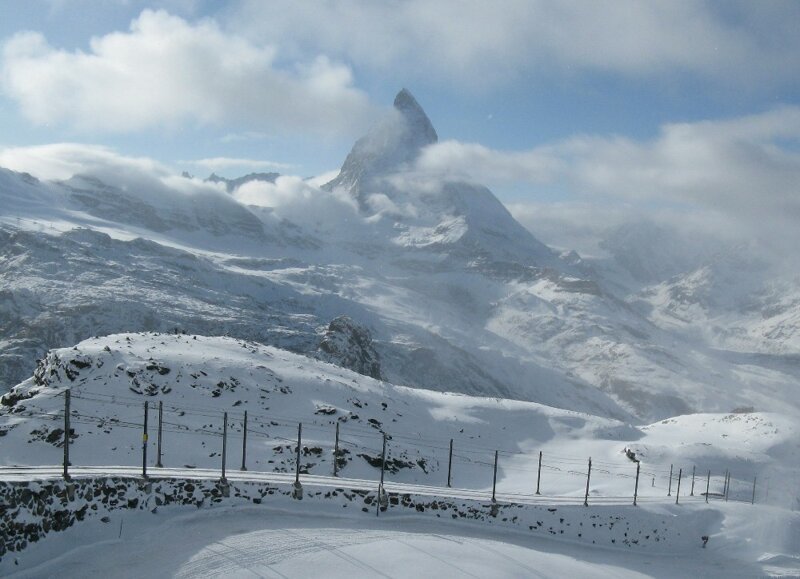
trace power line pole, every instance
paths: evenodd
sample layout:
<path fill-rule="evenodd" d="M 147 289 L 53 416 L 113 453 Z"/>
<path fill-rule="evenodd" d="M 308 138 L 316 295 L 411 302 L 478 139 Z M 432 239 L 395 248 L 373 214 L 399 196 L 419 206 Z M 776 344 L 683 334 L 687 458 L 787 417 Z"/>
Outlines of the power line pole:
<path fill-rule="evenodd" d="M 377 498 L 376 503 L 376 516 L 380 516 L 379 515 L 381 504 L 384 500 L 385 495 L 384 486 L 384 479 L 386 456 L 386 446 L 387 436 L 385 432 L 383 433 L 383 440 L 381 460 L 381 472 Z"/>
<path fill-rule="evenodd" d="M 142 476 L 145 480 L 147 477 L 147 455 L 148 433 L 148 403 L 146 400 L 144 404 L 143 437 L 142 450 Z"/>
<path fill-rule="evenodd" d="M 673 473 L 673 466 L 671 463 L 670 468 L 669 480 L 668 495 L 666 496 L 671 496 L 671 489 Z"/>
<path fill-rule="evenodd" d="M 494 460 L 493 478 L 492 497 L 492 503 L 496 502 L 496 480 L 497 476 L 498 456 L 498 452 L 496 449 Z"/>
<path fill-rule="evenodd" d="M 450 488 L 451 486 L 452 461 L 453 453 L 453 438 L 450 439 L 449 448 L 448 473 L 447 478 L 447 487 Z"/>
<path fill-rule="evenodd" d="M 246 462 L 247 440 L 248 418 L 247 410 L 244 411 L 243 428 L 242 455 L 242 463 L 240 471 L 247 471 Z"/>
<path fill-rule="evenodd" d="M 542 458 L 543 454 L 541 450 L 540 449 L 538 461 L 537 482 L 536 495 L 540 495 L 540 484 L 541 478 Z"/>
<path fill-rule="evenodd" d="M 590 481 L 592 462 L 591 458 L 590 456 L 588 463 L 587 479 L 586 486 L 584 506 L 588 506 L 588 497 L 590 485 Z"/>
<path fill-rule="evenodd" d="M 224 412 L 223 419 L 223 437 L 222 446 L 221 469 L 221 481 L 224 482 L 226 481 L 226 461 L 227 439 L 227 431 L 228 423 L 227 412 Z"/>
<path fill-rule="evenodd" d="M 160 400 L 158 410 L 158 420 L 157 443 L 157 462 L 155 466 L 161 468 L 163 467 L 162 460 L 162 431 L 163 409 L 163 401 Z"/>
<path fill-rule="evenodd" d="M 70 477 L 68 470 L 69 464 L 69 454 L 70 432 L 70 404 L 71 392 L 68 388 L 65 392 L 64 426 L 64 445 L 63 468 L 63 478 L 68 481 Z"/>
<path fill-rule="evenodd" d="M 302 442 L 302 423 L 298 423 L 298 436 L 296 454 L 296 467 L 295 480 L 292 492 L 292 497 L 298 500 L 302 500 L 303 496 L 303 489 L 299 479 L 300 471 L 301 448 Z"/>
<path fill-rule="evenodd" d="M 340 426 L 337 420 L 335 431 L 335 443 L 333 465 L 333 476 L 336 477 L 338 476 L 338 469 L 339 447 L 339 436 Z"/>

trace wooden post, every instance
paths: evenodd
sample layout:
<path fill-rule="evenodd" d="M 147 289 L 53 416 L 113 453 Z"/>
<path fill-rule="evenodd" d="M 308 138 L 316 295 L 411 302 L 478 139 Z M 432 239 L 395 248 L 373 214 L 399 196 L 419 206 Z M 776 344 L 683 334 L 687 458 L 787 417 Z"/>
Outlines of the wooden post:
<path fill-rule="evenodd" d="M 753 487 L 752 495 L 751 504 L 754 504 L 755 500 L 756 489 L 756 485 L 757 477 L 754 476 Z"/>
<path fill-rule="evenodd" d="M 247 439 L 248 421 L 248 417 L 247 410 L 244 411 L 243 428 L 242 453 L 242 464 L 240 470 L 245 471 L 247 470 L 246 463 Z"/>
<path fill-rule="evenodd" d="M 727 490 L 729 479 L 729 471 L 726 469 L 724 480 L 723 492 L 723 496 L 727 496 Z"/>
<path fill-rule="evenodd" d="M 334 449 L 333 472 L 333 476 L 336 477 L 338 476 L 338 468 L 339 446 L 339 434 L 340 426 L 337 420 L 335 431 L 335 445 Z"/>
<path fill-rule="evenodd" d="M 590 456 L 588 463 L 587 479 L 584 506 L 588 506 L 588 497 L 590 485 L 591 466 L 592 464 L 591 458 Z"/>
<path fill-rule="evenodd" d="M 542 458 L 542 452 L 540 449 L 538 463 L 537 482 L 536 495 L 540 495 L 540 482 L 541 478 Z"/>
<path fill-rule="evenodd" d="M 381 471 L 380 480 L 377 497 L 376 498 L 376 516 L 379 517 L 381 502 L 384 492 L 383 488 L 384 482 L 385 465 L 386 457 L 386 444 L 387 438 L 386 433 L 383 433 L 383 440 L 381 460 Z"/>
<path fill-rule="evenodd" d="M 221 469 L 221 480 L 224 481 L 226 480 L 226 459 L 227 437 L 227 427 L 228 425 L 227 412 L 224 412 L 223 419 L 223 441 L 222 446 Z"/>
<path fill-rule="evenodd" d="M 682 468 L 680 468 L 679 471 L 679 475 L 677 485 L 676 496 L 676 500 L 675 505 L 679 504 L 680 488 L 682 476 Z"/>
<path fill-rule="evenodd" d="M 447 487 L 450 488 L 451 486 L 452 461 L 453 453 L 453 438 L 450 439 L 449 450 L 448 470 L 447 481 Z"/>
<path fill-rule="evenodd" d="M 709 469 L 707 477 L 707 487 L 705 497 L 705 502 L 707 503 L 709 502 L 710 482 L 711 471 Z"/>
<path fill-rule="evenodd" d="M 496 449 L 495 453 L 494 464 L 493 476 L 492 499 L 492 503 L 496 502 L 496 479 L 497 475 L 498 457 L 498 452 Z"/>
<path fill-rule="evenodd" d="M 302 428 L 302 423 L 298 423 L 298 436 L 296 454 L 296 470 L 295 485 L 299 486 L 300 463 L 301 457 L 301 450 Z"/>
<path fill-rule="evenodd" d="M 162 459 L 162 432 L 163 410 L 163 401 L 159 401 L 158 414 L 158 421 L 157 444 L 157 462 L 155 466 L 159 468 L 163 468 Z"/>
<path fill-rule="evenodd" d="M 302 500 L 303 496 L 303 489 L 299 479 L 300 471 L 301 450 L 302 442 L 302 423 L 298 423 L 298 434 L 296 454 L 296 467 L 295 480 L 292 491 L 292 498 L 298 500 Z"/>
<path fill-rule="evenodd" d="M 637 462 L 636 476 L 634 494 L 633 506 L 637 506 L 638 484 L 639 484 L 640 464 L 641 463 Z"/>
<path fill-rule="evenodd" d="M 71 392 L 69 389 L 65 391 L 64 427 L 64 442 L 63 465 L 63 478 L 66 480 L 70 480 L 70 476 L 68 471 L 69 463 L 70 426 L 70 404 Z"/>
<path fill-rule="evenodd" d="M 692 473 L 691 486 L 690 496 L 694 496 L 695 476 L 696 465 L 693 465 Z"/>
<path fill-rule="evenodd" d="M 142 450 L 142 474 L 143 478 L 147 479 L 147 455 L 148 433 L 148 403 L 146 400 L 144 404 L 143 437 Z"/>
<path fill-rule="evenodd" d="M 666 496 L 671 496 L 671 489 L 673 473 L 673 466 L 671 463 L 670 467 L 669 484 L 668 491 L 668 495 Z"/>
<path fill-rule="evenodd" d="M 383 447 L 382 445 L 381 469 L 380 484 L 382 488 L 384 481 L 385 466 L 386 458 L 386 446 L 387 438 L 386 433 L 383 433 Z"/>
<path fill-rule="evenodd" d="M 724 495 L 725 501 L 726 503 L 728 500 L 729 491 L 730 485 L 730 479 L 731 475 L 729 471 L 728 470 L 726 477 L 726 482 Z"/>

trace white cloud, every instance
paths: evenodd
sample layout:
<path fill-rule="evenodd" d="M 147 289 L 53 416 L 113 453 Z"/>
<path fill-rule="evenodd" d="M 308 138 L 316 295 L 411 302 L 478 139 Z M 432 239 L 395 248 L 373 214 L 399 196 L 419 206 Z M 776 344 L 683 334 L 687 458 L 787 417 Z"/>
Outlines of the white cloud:
<path fill-rule="evenodd" d="M 643 2 L 636 0 L 614 0 L 587 2 L 580 0 L 505 0 L 500 6 L 482 0 L 408 1 L 385 3 L 357 0 L 341 2 L 298 2 L 294 0 L 274 0 L 267 11 L 260 0 L 244 0 L 232 20 L 234 26 L 253 38 L 268 36 L 294 57 L 322 52 L 387 74 L 426 79 L 431 73 L 479 87 L 545 71 L 571 75 L 578 69 L 650 77 L 668 72 L 685 72 L 739 86 L 797 82 L 796 71 L 800 62 L 800 38 L 795 31 L 800 11 L 798 4 L 738 2 L 719 3 L 690 0 Z"/>
<path fill-rule="evenodd" d="M 424 172 L 436 174 L 451 179 L 475 180 L 480 182 L 491 181 L 524 181 L 534 183 L 544 182 L 552 180 L 553 176 L 563 169 L 561 159 L 544 149 L 519 152 L 511 151 L 496 151 L 479 144 L 449 140 L 426 147 L 417 162 L 417 169 Z"/>
<path fill-rule="evenodd" d="M 240 186 L 233 192 L 233 196 L 242 204 L 270 208 L 278 218 L 285 219 L 304 226 L 317 233 L 322 234 L 338 229 L 346 230 L 348 223 L 361 223 L 356 202 L 349 194 L 339 191 L 324 191 L 314 184 L 295 176 L 281 176 L 273 183 L 262 181 L 251 181 Z"/>
<path fill-rule="evenodd" d="M 783 107 L 759 114 L 726 120 L 664 125 L 655 139 L 641 140 L 612 136 L 579 136 L 523 152 L 495 151 L 479 145 L 447 142 L 428 147 L 418 161 L 417 171 L 484 182 L 493 187 L 515 181 L 526 183 L 531 190 L 545 193 L 552 188 L 567 196 L 563 203 L 549 204 L 532 193 L 530 199 L 511 206 L 515 215 L 546 241 L 562 246 L 578 246 L 594 254 L 599 233 L 626 219 L 640 221 L 643 215 L 652 215 L 674 227 L 682 223 L 693 229 L 708 229 L 727 237 L 731 228 L 741 237 L 755 237 L 790 243 L 800 243 L 800 233 L 795 226 L 800 218 L 800 107 Z"/>
<path fill-rule="evenodd" d="M 130 30 L 92 38 L 89 52 L 60 50 L 51 46 L 40 33 L 20 32 L 5 42 L 2 54 L 2 79 L 6 94 L 16 100 L 25 116 L 37 124 L 60 123 L 80 130 L 104 132 L 124 132 L 189 122 L 204 124 L 234 123 L 247 126 L 248 130 L 298 129 L 321 133 L 349 132 L 360 129 L 373 113 L 366 96 L 354 87 L 351 69 L 322 56 L 314 55 L 289 67 L 277 66 L 275 46 L 224 32 L 214 20 L 206 19 L 193 24 L 163 11 L 144 10 L 131 24 Z"/>
<path fill-rule="evenodd" d="M 151 159 L 121 156 L 109 147 L 76 143 L 58 143 L 45 145 L 26 147 L 11 147 L 0 150 L 0 166 L 15 171 L 29 173 L 42 180 L 65 180 L 77 174 L 89 174 L 94 175 L 118 172 L 122 174 L 129 172 L 144 172 L 161 176 L 172 174 L 166 167 Z"/>
<path fill-rule="evenodd" d="M 222 171 L 235 168 L 243 168 L 251 170 L 275 170 L 282 171 L 290 169 L 294 167 L 294 165 L 265 160 L 243 158 L 216 157 L 204 159 L 181 161 L 181 163 L 190 165 L 213 171 Z"/>

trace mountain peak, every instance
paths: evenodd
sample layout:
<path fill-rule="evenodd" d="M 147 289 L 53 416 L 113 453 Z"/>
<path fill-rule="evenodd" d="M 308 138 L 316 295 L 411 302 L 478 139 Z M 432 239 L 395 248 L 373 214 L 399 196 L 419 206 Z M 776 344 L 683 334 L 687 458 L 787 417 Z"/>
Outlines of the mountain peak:
<path fill-rule="evenodd" d="M 399 91 L 394 100 L 393 105 L 395 110 L 399 112 L 406 121 L 409 127 L 418 139 L 426 145 L 434 143 L 438 141 L 438 136 L 433 126 L 425 112 L 413 95 L 408 89 L 404 88 Z"/>
<path fill-rule="evenodd" d="M 370 187 L 373 180 L 391 174 L 414 162 L 423 148 L 438 141 L 438 136 L 427 115 L 409 90 L 404 88 L 395 97 L 393 111 L 356 142 L 346 159 L 338 176 L 324 187 L 328 189 L 339 187 L 345 188 L 363 204 L 363 192 Z"/>

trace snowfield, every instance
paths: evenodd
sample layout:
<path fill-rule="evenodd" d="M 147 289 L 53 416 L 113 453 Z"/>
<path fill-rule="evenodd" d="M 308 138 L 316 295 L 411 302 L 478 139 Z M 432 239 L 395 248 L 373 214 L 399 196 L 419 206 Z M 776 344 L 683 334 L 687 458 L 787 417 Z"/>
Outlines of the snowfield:
<path fill-rule="evenodd" d="M 135 477 L 141 473 L 141 435 L 144 401 L 149 407 L 148 471 L 151 475 L 216 480 L 221 475 L 222 412 L 228 412 L 227 477 L 234 485 L 254 480 L 288 487 L 294 479 L 297 424 L 303 422 L 301 477 L 308 493 L 341 487 L 374 491 L 379 478 L 382 435 L 387 433 L 386 491 L 485 504 L 491 499 L 494 450 L 498 450 L 497 502 L 534 510 L 522 518 L 536 524 L 536 510 L 561 509 L 561 525 L 596 524 L 592 516 L 623 516 L 631 539 L 646 535 L 653 522 L 665 517 L 684 559 L 679 568 L 662 549 L 587 545 L 590 533 L 559 540 L 491 524 L 417 520 L 405 512 L 390 510 L 375 524 L 373 510 L 341 518 L 341 505 L 317 500 L 268 499 L 260 508 L 221 506 L 191 514 L 172 506 L 155 514 L 111 511 L 109 529 L 129 518 L 140 523 L 122 525 L 128 539 L 114 541 L 113 553 L 93 518 L 3 559 L 3 569 L 11 570 L 12 556 L 33 576 L 72 569 L 107 576 L 119 556 L 140 560 L 162 531 L 174 535 L 186 526 L 191 539 L 129 568 L 131 575 L 305 575 L 309 565 L 336 563 L 334 573 L 368 576 L 457 575 L 493 568 L 495 576 L 517 576 L 530 568 L 545 576 L 572 575 L 675 576 L 675 568 L 711 576 L 748 576 L 799 572 L 797 546 L 800 517 L 792 511 L 797 473 L 790 462 L 797 452 L 797 432 L 790 416 L 763 413 L 685 416 L 640 426 L 527 402 L 465 396 L 400 387 L 294 353 L 239 340 L 177 334 L 118 334 L 49 353 L 32 377 L 6 396 L 0 418 L 3 452 L 0 481 L 61 476 L 64 390 L 71 390 L 71 457 L 73 477 L 122 474 Z M 162 468 L 156 468 L 157 402 L 163 402 Z M 241 471 L 243 409 L 248 408 L 247 471 Z M 339 478 L 332 478 L 335 425 L 340 429 Z M 626 449 L 641 459 L 637 507 L 632 506 L 636 467 Z M 452 489 L 447 487 L 449 439 L 453 439 Z M 589 455 L 593 463 L 587 508 L 583 506 Z M 536 495 L 538 451 L 544 452 L 540 495 Z M 733 473 L 727 503 L 722 498 L 725 469 Z M 750 505 L 753 477 L 758 477 L 757 505 Z M 707 470 L 712 470 L 709 504 L 704 497 Z M 283 532 L 292 538 L 288 543 L 271 540 Z M 78 564 L 90 555 L 94 571 Z M 700 535 L 710 535 L 709 547 L 702 549 Z M 682 472 L 680 497 L 676 497 L 679 468 Z M 688 474 L 697 469 L 694 489 Z M 236 548 L 249 556 L 231 557 Z"/>
<path fill-rule="evenodd" d="M 757 563 L 746 564 L 709 544 L 708 549 L 676 555 L 662 553 L 654 555 L 588 547 L 545 539 L 533 540 L 524 534 L 484 528 L 480 525 L 455 525 L 413 516 L 389 519 L 345 517 L 339 514 L 310 512 L 298 505 L 290 511 L 267 508 L 221 508 L 217 510 L 150 515 L 133 513 L 116 516 L 109 524 L 91 523 L 79 534 L 70 530 L 57 539 L 61 554 L 26 571 L 12 573 L 9 577 L 187 577 L 302 577 L 323 575 L 327 577 L 536 577 L 556 579 L 566 577 L 672 577 L 698 575 L 705 577 L 753 577 L 768 573 L 777 575 L 793 573 L 786 560 L 771 556 Z M 119 529 L 122 522 L 122 536 L 110 538 L 103 531 Z M 164 538 L 169 538 L 169 549 L 163 547 Z"/>

